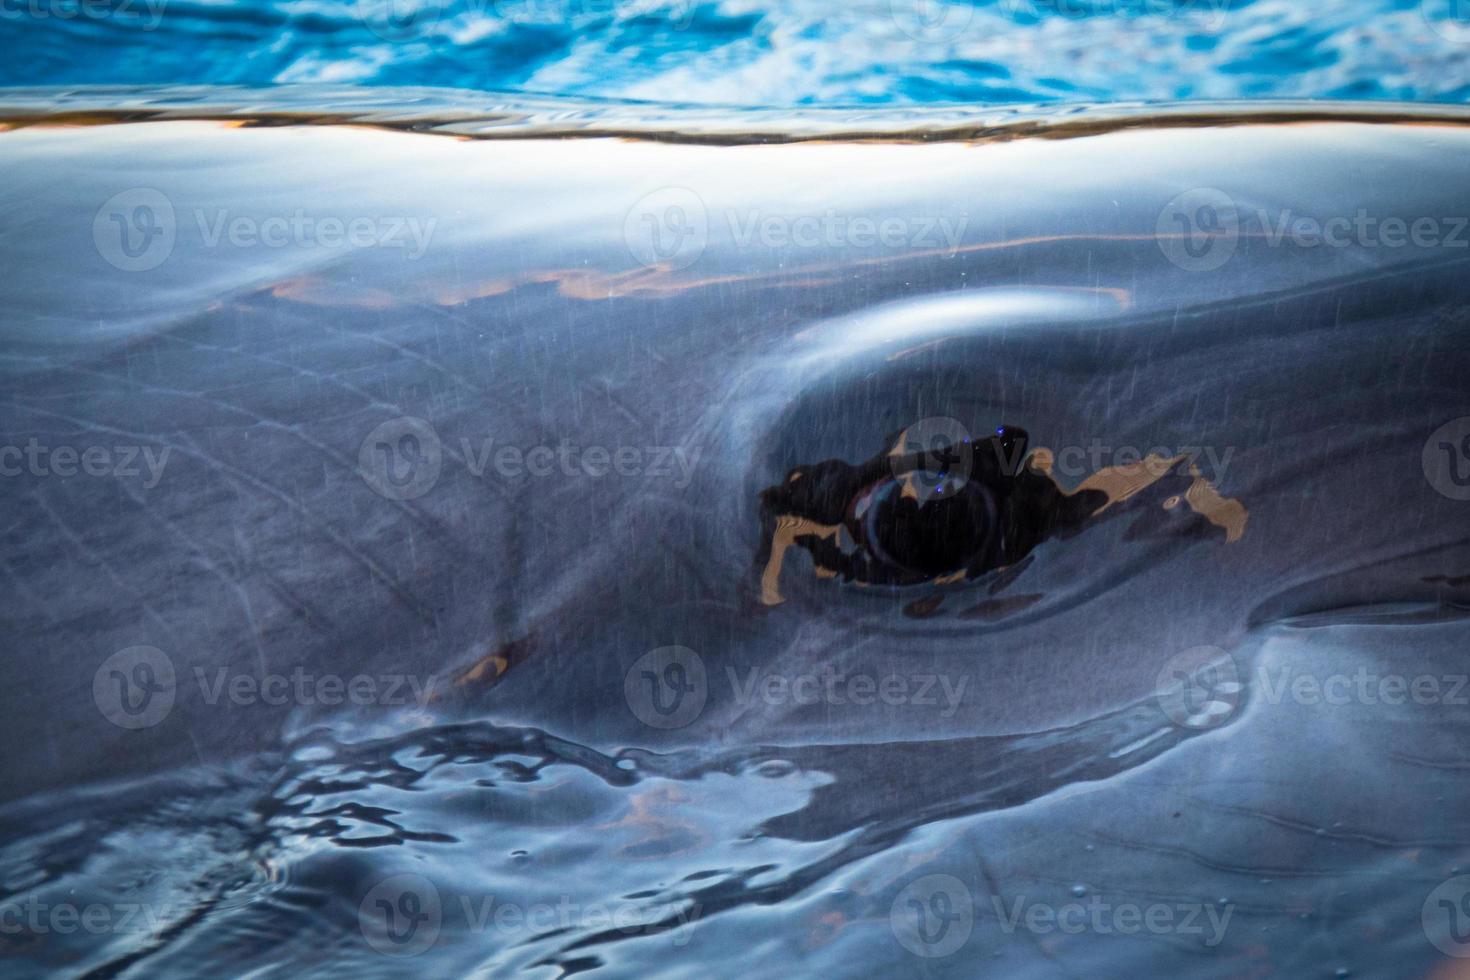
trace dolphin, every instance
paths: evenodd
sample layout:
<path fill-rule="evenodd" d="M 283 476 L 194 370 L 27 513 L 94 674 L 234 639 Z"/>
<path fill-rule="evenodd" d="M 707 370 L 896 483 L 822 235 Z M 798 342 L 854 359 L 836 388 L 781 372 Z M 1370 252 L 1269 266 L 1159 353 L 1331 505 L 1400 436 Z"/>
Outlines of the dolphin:
<path fill-rule="evenodd" d="M 798 841 L 858 833 L 841 858 L 801 866 L 764 893 L 748 883 L 700 893 L 707 914 L 791 896 L 945 820 L 1054 798 L 1054 832 L 1101 842 L 1167 840 L 1178 806 L 1146 807 L 1148 773 L 1214 813 L 1204 866 L 1255 866 L 1247 809 L 1284 856 L 1290 827 L 1350 825 L 1340 841 L 1376 840 L 1374 857 L 1467 840 L 1451 745 L 1468 712 L 1447 696 L 1462 658 L 1470 589 L 1470 232 L 1469 114 L 1447 108 L 1434 119 L 1322 107 L 1278 117 L 1235 109 L 924 137 L 683 139 L 513 130 L 476 140 L 369 126 L 166 117 L 60 126 L 19 116 L 0 137 L 4 170 L 0 458 L 10 682 L 0 692 L 7 755 L 0 792 L 19 815 L 85 787 L 125 787 L 186 771 L 220 772 L 307 743 L 398 746 L 470 723 L 528 733 L 607 779 L 707 777 L 736 758 L 830 772 L 848 791 L 813 790 L 802 808 L 764 820 L 763 834 Z M 1308 709 L 1300 685 L 1362 670 L 1443 681 L 1434 704 Z M 1445 858 L 1376 897 L 1396 925 L 1413 921 Z M 1016 895 L 1014 869 L 971 876 L 976 903 Z M 1018 842 L 1040 882 L 1077 877 Z M 1253 883 L 1240 901 L 1258 910 L 1291 905 Z M 1093 807 L 1068 794 L 1090 785 L 1129 802 Z M 1044 973 L 1040 945 L 1011 966 Z M 1421 937 L 1409 949 L 1420 966 L 1438 955 Z M 1166 865 L 1181 840 L 1138 860 Z"/>

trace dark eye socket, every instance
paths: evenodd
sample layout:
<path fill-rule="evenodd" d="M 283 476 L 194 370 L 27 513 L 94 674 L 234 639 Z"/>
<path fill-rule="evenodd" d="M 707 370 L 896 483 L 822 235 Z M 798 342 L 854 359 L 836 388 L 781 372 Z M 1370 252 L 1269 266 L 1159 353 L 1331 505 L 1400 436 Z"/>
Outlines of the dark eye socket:
<path fill-rule="evenodd" d="M 935 441 L 933 432 L 904 431 L 888 441 L 889 448 L 857 465 L 834 459 L 792 468 L 784 481 L 763 491 L 761 498 L 771 544 L 763 559 L 762 592 L 767 602 L 780 602 L 779 579 L 784 553 L 793 546 L 809 552 L 820 576 L 868 585 L 904 586 L 967 580 L 1011 562 L 1030 548 L 1025 528 L 1017 534 L 1013 502 L 1020 461 L 1024 458 L 1027 441 L 1025 431 L 1004 425 L 985 439 L 955 438 Z M 1029 484 L 1026 496 L 1044 510 L 1044 503 Z"/>
<path fill-rule="evenodd" d="M 923 580 L 964 571 L 990 548 L 996 525 L 995 499 L 982 483 L 952 470 L 915 469 L 895 476 L 887 475 L 860 491 L 851 502 L 848 525 L 874 558 L 904 579 Z"/>

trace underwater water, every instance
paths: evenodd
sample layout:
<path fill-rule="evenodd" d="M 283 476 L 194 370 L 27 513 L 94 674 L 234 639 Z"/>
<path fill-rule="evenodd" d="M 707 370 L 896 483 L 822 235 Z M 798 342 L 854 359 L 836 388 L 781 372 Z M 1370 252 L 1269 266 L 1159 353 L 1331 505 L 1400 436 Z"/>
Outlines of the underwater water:
<path fill-rule="evenodd" d="M 1470 320 L 1470 118 L 1460 110 L 1332 107 L 1015 117 L 984 130 L 902 134 L 905 116 L 809 116 L 806 131 L 739 137 L 676 113 L 661 137 L 614 113 L 442 114 L 442 134 L 401 107 L 333 126 L 263 109 L 45 113 L 71 97 L 45 93 L 0 131 L 4 346 L 0 359 L 4 625 L 14 677 L 0 692 L 6 756 L 0 817 L 0 974 L 22 977 L 769 976 L 1457 976 L 1470 944 L 1470 798 L 1466 789 Z"/>

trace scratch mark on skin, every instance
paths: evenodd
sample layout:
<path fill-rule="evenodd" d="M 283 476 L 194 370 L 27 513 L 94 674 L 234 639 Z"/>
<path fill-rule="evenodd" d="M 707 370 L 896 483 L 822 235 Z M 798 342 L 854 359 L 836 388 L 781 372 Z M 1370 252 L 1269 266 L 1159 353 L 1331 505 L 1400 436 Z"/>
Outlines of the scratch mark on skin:
<path fill-rule="evenodd" d="M 157 514 L 141 497 L 138 488 L 124 484 L 127 493 L 145 516 L 184 543 L 209 572 L 231 591 L 239 603 L 249 629 L 261 678 L 269 673 L 262 639 L 263 635 L 248 592 L 240 583 L 238 574 L 230 575 L 212 559 L 201 545 L 170 518 Z"/>
<path fill-rule="evenodd" d="M 389 348 L 399 354 L 433 369 L 445 378 L 452 380 L 469 390 L 481 395 L 487 394 L 486 392 L 446 366 L 429 357 L 386 338 L 374 334 L 348 330 L 324 325 L 324 329 L 332 333 Z M 432 307 L 423 306 L 426 311 Z"/>
<path fill-rule="evenodd" d="M 117 587 L 132 597 L 139 607 L 143 609 L 159 628 L 177 643 L 177 639 L 170 625 L 148 602 L 146 597 L 124 580 L 104 557 L 87 544 L 41 496 L 38 491 L 30 495 L 46 516 L 78 551 L 103 570 Z"/>
<path fill-rule="evenodd" d="M 198 401 L 229 411 L 235 412 L 259 426 L 283 433 L 290 438 L 297 440 L 351 472 L 358 472 L 358 464 L 330 446 L 308 436 L 297 427 L 259 414 L 234 403 L 193 391 L 143 383 L 130 378 L 99 371 L 75 367 L 64 367 L 60 369 L 71 373 L 92 376 L 150 393 Z M 443 524 L 409 501 L 388 501 L 394 507 L 427 527 L 431 527 L 452 542 L 455 538 Z"/>
<path fill-rule="evenodd" d="M 0 568 L 9 580 L 13 582 L 18 592 L 24 594 L 29 601 L 41 610 L 51 626 L 57 625 L 60 621 L 49 605 L 21 576 L 17 575 L 10 565 L 9 561 L 0 556 Z"/>
<path fill-rule="evenodd" d="M 188 445 L 172 444 L 183 455 L 193 457 L 213 469 L 228 474 L 277 500 L 315 526 L 344 553 L 384 584 L 395 597 L 428 625 L 435 625 L 435 616 L 412 593 L 389 572 L 369 556 L 360 551 L 337 531 L 306 509 L 300 502 L 276 487 L 205 452 L 190 440 Z M 154 437 L 103 424 L 97 421 L 79 418 L 33 406 L 27 406 L 12 398 L 10 402 L 20 408 L 94 430 L 139 441 L 148 441 Z"/>

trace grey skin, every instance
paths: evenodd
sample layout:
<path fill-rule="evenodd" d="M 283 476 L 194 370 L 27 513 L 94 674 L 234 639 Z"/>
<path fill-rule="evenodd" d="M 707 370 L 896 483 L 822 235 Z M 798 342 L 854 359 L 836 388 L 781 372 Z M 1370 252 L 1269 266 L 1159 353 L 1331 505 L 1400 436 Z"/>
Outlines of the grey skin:
<path fill-rule="evenodd" d="M 1273 239 L 1280 216 L 1448 218 L 1470 212 L 1469 132 L 1455 126 L 1330 123 L 1132 130 L 981 145 L 699 146 L 630 141 L 488 141 L 318 128 L 222 129 L 204 122 L 7 131 L 2 135 L 0 444 L 168 450 L 157 476 L 31 473 L 0 478 L 6 599 L 0 613 L 13 679 L 0 689 L 4 797 L 240 759 L 321 724 L 347 739 L 470 717 L 533 726 L 596 748 L 893 741 L 1031 732 L 1079 723 L 1149 698 L 1174 655 L 1207 644 L 1249 663 L 1277 628 L 1304 615 L 1390 622 L 1456 618 L 1467 597 L 1466 503 L 1435 490 L 1420 460 L 1432 432 L 1470 410 L 1470 249 L 1448 243 L 1304 245 Z M 1239 542 L 1158 494 L 1140 493 L 1074 536 L 1045 543 L 1003 593 L 1042 596 L 1023 610 L 986 621 L 955 618 L 968 583 L 927 620 L 901 614 L 914 597 L 814 578 L 809 560 L 792 554 L 778 607 L 760 602 L 761 492 L 802 464 L 869 459 L 892 433 L 933 415 L 975 426 L 1023 425 L 1041 447 L 1210 447 L 1226 469 L 1206 476 L 1251 514 Z M 830 667 L 843 676 L 935 676 L 964 694 L 937 706 L 740 696 L 750 679 L 794 679 Z M 628 671 L 650 650 L 677 645 L 695 652 L 707 672 L 702 710 L 678 728 L 646 725 L 625 694 Z M 163 651 L 176 674 L 171 710 L 134 731 L 110 722 L 93 688 L 108 657 L 139 644 Z M 250 683 L 301 671 L 334 677 L 435 692 L 426 704 L 263 703 Z M 107 202 L 137 186 L 161 192 L 173 209 L 174 244 L 155 267 L 129 272 L 111 240 L 136 209 Z M 1200 187 L 1226 196 L 1240 222 L 1223 264 L 1177 250 L 1169 202 Z M 623 474 L 502 475 L 492 453 L 561 443 L 625 453 Z M 411 482 L 421 441 L 365 441 L 378 426 L 405 417 L 427 421 L 441 450 L 438 476 L 423 494 L 399 501 L 380 494 L 383 459 Z M 372 244 L 335 248 L 318 228 L 263 242 L 264 222 L 297 214 L 368 220 Z M 892 222 L 886 244 L 853 218 Z"/>

